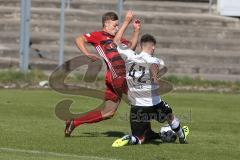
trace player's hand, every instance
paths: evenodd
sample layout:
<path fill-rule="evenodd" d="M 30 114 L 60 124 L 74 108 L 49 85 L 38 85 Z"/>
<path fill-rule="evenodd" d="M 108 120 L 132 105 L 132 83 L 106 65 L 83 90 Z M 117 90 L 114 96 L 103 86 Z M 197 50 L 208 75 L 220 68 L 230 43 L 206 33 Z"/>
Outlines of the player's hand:
<path fill-rule="evenodd" d="M 132 11 L 130 10 L 128 11 L 127 12 L 125 18 L 126 23 L 127 22 L 131 22 L 133 18 L 134 15 Z"/>
<path fill-rule="evenodd" d="M 135 19 L 133 23 L 134 31 L 139 31 L 141 27 L 141 23 L 139 19 Z"/>

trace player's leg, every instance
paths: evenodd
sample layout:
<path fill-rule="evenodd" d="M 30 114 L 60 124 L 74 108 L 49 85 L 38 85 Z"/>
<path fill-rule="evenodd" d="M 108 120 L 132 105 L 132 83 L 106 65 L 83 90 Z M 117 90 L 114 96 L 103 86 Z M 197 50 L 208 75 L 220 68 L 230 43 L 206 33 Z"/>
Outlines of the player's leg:
<path fill-rule="evenodd" d="M 99 107 L 95 109 L 90 111 L 83 115 L 71 121 L 67 121 L 66 123 L 65 134 L 66 137 L 69 137 L 74 129 L 75 128 L 82 124 L 87 123 L 96 123 L 101 121 L 104 120 L 112 118 L 116 111 L 118 107 L 121 100 L 120 97 L 122 94 L 120 89 L 119 88 L 119 93 L 117 93 L 112 84 L 111 77 L 110 78 L 111 75 L 109 71 L 106 75 L 106 82 L 105 99 L 104 103 Z M 124 81 L 118 81 L 120 83 Z"/>
<path fill-rule="evenodd" d="M 110 100 L 109 100 L 105 102 L 105 106 L 102 108 L 101 109 L 101 114 L 103 118 L 103 119 L 107 119 L 112 118 L 117 110 L 120 103 L 120 101 L 114 102 Z"/>
<path fill-rule="evenodd" d="M 119 104 L 119 102 L 115 102 L 108 100 L 103 103 L 102 107 L 100 107 L 91 111 L 88 112 L 84 115 L 80 117 L 74 119 L 74 123 L 75 127 L 76 127 L 82 124 L 87 123 L 94 123 L 98 122 L 102 120 L 108 119 L 112 117 L 114 117 L 113 116 L 117 109 Z"/>
<path fill-rule="evenodd" d="M 120 147 L 129 144 L 133 145 L 140 144 L 144 143 L 151 140 L 158 138 L 160 138 L 159 134 L 152 131 L 150 121 L 151 120 L 149 115 L 152 114 L 152 108 L 148 107 L 149 108 L 145 108 L 138 106 L 131 106 L 130 115 L 130 123 L 132 135 L 126 135 L 121 138 L 116 140 L 112 145 L 114 147 Z"/>
<path fill-rule="evenodd" d="M 144 142 L 148 142 L 153 140 L 160 139 L 160 137 L 159 133 L 154 132 L 151 127 L 151 120 L 153 120 L 157 119 L 158 114 L 157 114 L 155 106 L 150 106 L 152 107 L 144 107 L 142 110 L 142 114 L 148 115 L 146 116 L 149 118 L 147 118 L 149 122 L 149 125 L 145 130 L 144 136 L 145 140 Z"/>
<path fill-rule="evenodd" d="M 92 110 L 81 116 L 72 120 L 66 121 L 65 136 L 68 137 L 69 137 L 74 129 L 80 125 L 87 123 L 89 124 L 94 123 L 100 122 L 100 121 L 108 119 L 112 117 L 116 111 L 120 102 L 115 102 L 108 100 L 103 103 L 102 107 L 100 107 L 96 109 Z"/>
<path fill-rule="evenodd" d="M 145 142 L 149 142 L 154 140 L 159 139 L 161 138 L 159 133 L 155 132 L 150 128 L 152 127 L 149 127 L 145 132 L 144 136 L 145 138 Z"/>
<path fill-rule="evenodd" d="M 121 138 L 117 139 L 112 145 L 112 147 L 120 147 L 124 146 L 128 144 L 132 145 L 141 144 L 145 142 L 145 134 L 146 130 L 148 130 L 150 126 L 150 122 L 148 121 L 149 122 L 142 121 L 141 117 L 138 117 L 139 112 L 139 108 L 137 107 L 132 106 L 130 112 L 130 122 L 131 130 L 132 134 L 130 135 L 131 134 L 126 135 Z"/>
<path fill-rule="evenodd" d="M 168 115 L 168 123 L 173 131 L 177 134 L 179 138 L 179 142 L 182 144 L 186 144 L 187 143 L 186 136 L 187 138 L 187 134 L 186 134 L 181 126 L 179 119 L 171 113 L 171 114 Z"/>
<path fill-rule="evenodd" d="M 173 131 L 177 134 L 179 138 L 179 142 L 182 143 L 187 143 L 186 139 L 186 135 L 184 133 L 183 129 L 181 127 L 179 119 L 172 113 L 172 109 L 170 107 L 166 102 L 162 101 L 160 104 L 160 111 L 162 114 L 163 112 L 165 116 L 166 114 L 166 118 L 167 120 L 169 125 Z M 160 116 L 160 118 L 159 121 L 161 118 Z"/>
<path fill-rule="evenodd" d="M 151 128 L 151 120 L 156 119 L 157 117 L 156 110 L 154 106 L 148 107 L 131 106 L 131 114 L 130 120 L 132 135 L 136 136 L 140 141 L 140 143 L 143 143 L 151 141 L 156 139 L 160 139 L 160 137 L 159 133 L 154 132 Z"/>
<path fill-rule="evenodd" d="M 145 133 L 150 127 L 150 122 L 142 122 L 134 121 L 130 121 L 132 135 L 133 137 L 133 139 L 130 144 L 141 144 L 145 142 Z"/>
<path fill-rule="evenodd" d="M 136 123 L 135 122 L 134 127 L 138 132 L 139 133 L 134 132 L 134 130 L 132 130 L 132 134 L 131 135 L 129 134 L 126 135 L 121 138 L 120 138 L 113 142 L 112 147 L 120 147 L 124 146 L 128 144 L 132 145 L 141 144 L 145 142 L 145 138 L 144 134 L 145 130 L 148 130 L 146 129 L 142 129 L 146 127 L 147 123 L 141 124 L 143 123 Z M 131 129 L 133 124 L 131 122 Z M 139 127 L 141 126 L 141 128 L 139 131 Z M 140 133 L 141 132 L 143 133 Z"/>

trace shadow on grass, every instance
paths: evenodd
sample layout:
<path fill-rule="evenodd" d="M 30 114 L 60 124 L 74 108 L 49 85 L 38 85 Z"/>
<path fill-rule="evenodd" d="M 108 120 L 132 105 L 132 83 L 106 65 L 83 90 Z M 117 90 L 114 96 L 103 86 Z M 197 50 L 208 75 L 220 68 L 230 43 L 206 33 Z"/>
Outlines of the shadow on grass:
<path fill-rule="evenodd" d="M 125 135 L 125 134 L 124 132 L 116 131 L 108 131 L 106 132 L 100 132 L 102 133 L 96 132 L 89 132 L 81 133 L 81 135 L 73 135 L 72 138 L 85 137 L 121 137 Z"/>
<path fill-rule="evenodd" d="M 142 145 L 148 144 L 159 145 L 163 143 L 162 141 L 158 140 L 151 140 L 146 142 Z"/>
<path fill-rule="evenodd" d="M 100 137 L 111 137 L 120 138 L 124 136 L 125 135 L 127 135 L 123 132 L 117 131 L 108 131 L 106 132 L 85 132 L 80 134 L 82 135 L 73 135 L 72 138 L 88 137 L 93 137 L 91 138 Z M 162 144 L 162 141 L 160 140 L 151 140 L 144 143 L 145 144 L 149 144 L 158 145 Z"/>

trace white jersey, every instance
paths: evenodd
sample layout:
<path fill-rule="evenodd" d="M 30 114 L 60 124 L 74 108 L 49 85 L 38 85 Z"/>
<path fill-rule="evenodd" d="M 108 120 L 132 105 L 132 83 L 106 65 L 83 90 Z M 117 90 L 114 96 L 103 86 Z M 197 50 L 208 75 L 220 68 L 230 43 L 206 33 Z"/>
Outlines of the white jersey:
<path fill-rule="evenodd" d="M 158 95 L 158 90 L 159 86 L 157 84 L 153 84 L 151 81 L 150 72 L 150 68 L 151 64 L 164 65 L 164 64 L 163 60 L 161 60 L 148 54 L 149 53 L 142 52 L 138 55 L 135 55 L 135 52 L 125 46 L 121 45 L 122 46 L 118 46 L 118 51 L 124 60 L 125 61 L 126 69 L 126 76 L 128 87 L 128 98 L 131 104 L 131 105 L 138 106 L 144 106 L 146 107 L 155 105 L 161 102 L 161 99 L 159 93 Z"/>

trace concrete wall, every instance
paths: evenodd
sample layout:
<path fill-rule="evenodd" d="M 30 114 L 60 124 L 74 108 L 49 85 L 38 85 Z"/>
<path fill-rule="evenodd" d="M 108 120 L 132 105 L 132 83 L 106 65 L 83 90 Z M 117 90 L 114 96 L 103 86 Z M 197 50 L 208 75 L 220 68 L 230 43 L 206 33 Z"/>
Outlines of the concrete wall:
<path fill-rule="evenodd" d="M 158 57 L 164 59 L 169 69 L 169 74 L 185 75 L 190 76 L 199 76 L 207 79 L 240 80 L 240 53 L 239 55 L 240 44 L 239 40 L 240 34 L 240 23 L 238 18 L 223 17 L 216 14 L 209 15 L 208 10 L 208 3 L 197 2 L 155 1 L 135 1 L 125 1 L 124 8 L 134 10 L 136 14 L 142 20 L 142 33 L 150 33 L 156 36 L 158 48 L 156 52 Z M 47 70 L 53 70 L 58 62 L 59 36 L 59 32 L 60 0 L 32 0 L 31 38 L 33 44 L 32 46 L 31 65 L 40 68 Z M 66 9 L 65 38 L 65 61 L 80 54 L 74 43 L 74 39 L 79 35 L 101 28 L 101 15 L 105 12 L 111 10 L 116 10 L 116 1 L 108 0 L 72 0 L 71 9 Z M 20 15 L 19 0 L 0 0 L 0 64 L 0 68 L 8 68 L 14 66 L 18 66 L 19 60 L 19 52 L 18 54 L 19 45 Z M 34 50 L 36 48 L 43 52 L 46 59 L 38 58 Z M 126 33 L 127 38 L 130 36 L 131 28 Z M 213 6 L 214 11 L 217 6 Z M 95 51 L 90 47 L 93 52 Z"/>

